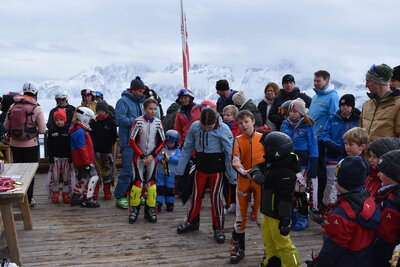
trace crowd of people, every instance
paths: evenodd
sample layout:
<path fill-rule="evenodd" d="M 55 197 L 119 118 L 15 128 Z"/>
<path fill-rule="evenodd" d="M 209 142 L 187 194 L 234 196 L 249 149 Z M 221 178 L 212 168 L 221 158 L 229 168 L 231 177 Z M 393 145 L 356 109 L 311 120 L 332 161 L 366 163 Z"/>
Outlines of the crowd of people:
<path fill-rule="evenodd" d="M 248 217 L 260 227 L 265 250 L 264 258 L 259 266 L 300 266 L 301 262 L 296 248 L 289 237 L 290 230 L 304 231 L 313 220 L 324 228 L 324 241 L 321 251 L 307 262 L 308 266 L 398 266 L 400 233 L 400 66 L 392 68 L 385 64 L 373 65 L 365 74 L 369 100 L 363 103 L 361 111 L 357 109 L 355 97 L 351 94 L 339 95 L 330 79 L 330 73 L 322 69 L 314 73 L 314 94 L 312 98 L 301 92 L 291 74 L 283 75 L 281 88 L 272 81 L 265 86 L 263 100 L 256 106 L 252 99 L 247 98 L 244 90 L 232 90 L 227 80 L 216 81 L 217 102 L 206 100 L 196 103 L 194 94 L 188 89 L 178 89 L 176 101 L 168 108 L 165 116 L 156 92 L 146 86 L 139 76 L 133 79 L 116 104 L 115 109 L 105 101 L 102 93 L 89 88 L 81 89 L 82 103 L 76 108 L 69 104 L 67 92 L 55 93 L 57 106 L 51 110 L 46 124 L 41 106 L 37 102 L 38 88 L 32 83 L 23 84 L 23 94 L 11 93 L 3 96 L 0 119 L 0 131 L 11 147 L 14 162 L 39 162 L 38 134 L 44 134 L 47 126 L 46 152 L 50 166 L 46 185 L 51 203 L 59 203 L 60 195 L 64 204 L 97 209 L 100 187 L 106 200 L 112 199 L 112 186 L 117 207 L 129 210 L 128 222 L 134 224 L 138 219 L 141 206 L 144 206 L 144 219 L 154 224 L 165 203 L 167 212 L 173 212 L 176 196 L 184 203 L 190 202 L 186 218 L 177 228 L 178 235 L 198 230 L 200 226 L 200 216 L 205 189 L 209 188 L 214 239 L 218 243 L 225 243 L 224 223 L 226 214 L 235 213 L 236 217 L 231 239 L 230 262 L 236 264 L 245 257 L 245 231 Z M 122 160 L 122 167 L 117 180 L 112 148 L 118 139 Z M 28 190 L 28 199 L 32 208 L 36 204 L 33 195 L 34 180 Z"/>

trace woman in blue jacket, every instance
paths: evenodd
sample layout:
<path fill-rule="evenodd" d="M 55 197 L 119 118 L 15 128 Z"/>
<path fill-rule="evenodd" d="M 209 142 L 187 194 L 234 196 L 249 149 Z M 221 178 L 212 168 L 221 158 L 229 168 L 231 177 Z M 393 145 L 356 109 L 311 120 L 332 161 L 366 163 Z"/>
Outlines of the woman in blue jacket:
<path fill-rule="evenodd" d="M 293 225 L 294 223 L 293 229 L 299 231 L 304 229 L 309 226 L 308 202 L 306 192 L 305 194 L 306 181 L 306 177 L 311 178 L 314 190 L 319 187 L 315 186 L 317 173 L 318 159 L 318 143 L 315 132 L 313 120 L 306 114 L 307 110 L 305 106 L 305 101 L 298 97 L 297 99 L 293 100 L 289 108 L 289 116 L 283 123 L 280 130 L 290 136 L 293 142 L 293 152 L 297 154 L 301 163 L 302 172 L 297 174 L 297 181 L 294 194 L 297 204 L 299 216 L 298 218 L 294 218 Z M 315 203 L 316 194 L 317 193 L 313 192 L 313 199 Z"/>

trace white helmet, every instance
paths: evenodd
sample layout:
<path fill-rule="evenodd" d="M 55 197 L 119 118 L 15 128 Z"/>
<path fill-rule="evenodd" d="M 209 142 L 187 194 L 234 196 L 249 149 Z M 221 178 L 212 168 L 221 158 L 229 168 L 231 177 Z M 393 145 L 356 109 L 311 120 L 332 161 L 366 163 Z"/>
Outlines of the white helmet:
<path fill-rule="evenodd" d="M 28 82 L 23 85 L 23 93 L 31 93 L 35 95 L 37 95 L 38 91 L 37 87 L 34 83 L 30 82 Z"/>
<path fill-rule="evenodd" d="M 90 129 L 90 128 L 89 124 L 91 120 L 95 118 L 95 116 L 94 112 L 90 109 L 86 107 L 79 107 L 76 111 L 76 117 L 77 119 L 85 128 Z"/>
<path fill-rule="evenodd" d="M 55 99 L 66 99 L 68 102 L 68 95 L 66 91 L 57 91 L 55 94 Z"/>

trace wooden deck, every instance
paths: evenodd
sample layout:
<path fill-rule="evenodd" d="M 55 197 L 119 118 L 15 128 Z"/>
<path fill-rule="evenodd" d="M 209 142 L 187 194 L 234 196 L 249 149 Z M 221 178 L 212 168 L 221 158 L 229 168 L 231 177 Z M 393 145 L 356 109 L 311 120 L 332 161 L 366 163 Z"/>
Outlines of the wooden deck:
<path fill-rule="evenodd" d="M 22 257 L 24 266 L 170 266 L 230 266 L 229 259 L 228 244 L 216 244 L 213 239 L 211 223 L 210 204 L 207 193 L 202 213 L 200 231 L 180 235 L 176 234 L 176 228 L 186 214 L 186 207 L 177 201 L 174 212 L 170 213 L 163 210 L 158 216 L 158 223 L 152 224 L 144 220 L 142 210 L 137 222 L 133 225 L 128 224 L 127 211 L 116 208 L 114 199 L 110 201 L 100 200 L 101 207 L 96 209 L 85 209 L 62 204 L 51 204 L 47 197 L 44 187 L 45 174 L 37 174 L 35 182 L 35 192 L 34 197 L 38 204 L 32 211 L 33 230 L 24 230 L 22 221 L 17 221 L 17 228 Z M 312 249 L 318 251 L 322 243 L 322 228 L 313 222 L 309 228 L 301 232 L 291 232 L 292 239 L 299 251 L 302 262 L 310 258 Z M 263 255 L 263 248 L 260 231 L 254 222 L 249 221 L 246 236 L 246 256 L 238 266 L 257 266 Z M 230 214 L 226 216 L 225 231 L 228 239 L 233 228 L 234 215 Z M 0 257 L 7 257 L 3 233 L 0 243 Z"/>

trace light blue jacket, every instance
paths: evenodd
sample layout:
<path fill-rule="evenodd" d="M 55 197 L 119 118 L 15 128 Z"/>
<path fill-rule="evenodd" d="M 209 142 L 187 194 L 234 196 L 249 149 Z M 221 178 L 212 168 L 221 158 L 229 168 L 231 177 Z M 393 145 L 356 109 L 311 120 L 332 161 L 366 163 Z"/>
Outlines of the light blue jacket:
<path fill-rule="evenodd" d="M 198 152 L 213 153 L 225 153 L 225 168 L 229 179 L 234 179 L 236 174 L 232 167 L 233 136 L 229 128 L 226 124 L 222 122 L 221 118 L 219 116 L 219 126 L 216 126 L 213 130 L 205 131 L 201 128 L 199 120 L 195 121 L 190 127 L 186 137 L 180 160 L 179 161 L 177 170 L 175 175 L 183 175 L 187 164 L 194 150 Z M 214 164 L 211 161 L 210 164 Z"/>
<path fill-rule="evenodd" d="M 311 104 L 309 110 L 308 115 L 314 120 L 316 133 L 318 139 L 320 138 L 325 124 L 328 119 L 330 115 L 334 114 L 339 108 L 339 101 L 340 99 L 338 93 L 333 84 L 328 84 L 322 90 L 314 89 L 316 94 L 313 96 Z"/>
<path fill-rule="evenodd" d="M 129 142 L 129 136 L 130 130 L 135 119 L 143 114 L 143 105 L 144 97 L 139 97 L 135 96 L 128 92 L 128 89 L 121 94 L 121 98 L 117 101 L 116 106 L 116 117 L 119 128 L 119 138 L 121 147 L 130 147 Z"/>
<path fill-rule="evenodd" d="M 157 156 L 158 163 L 157 172 L 160 173 L 164 173 L 164 170 L 162 162 L 162 152 L 164 152 L 170 157 L 168 163 L 168 165 L 170 176 L 174 177 L 176 172 L 177 167 L 181 153 L 181 151 L 180 147 L 178 147 L 170 149 L 165 145 L 165 146 L 162 150 Z"/>

